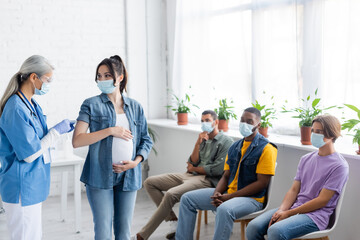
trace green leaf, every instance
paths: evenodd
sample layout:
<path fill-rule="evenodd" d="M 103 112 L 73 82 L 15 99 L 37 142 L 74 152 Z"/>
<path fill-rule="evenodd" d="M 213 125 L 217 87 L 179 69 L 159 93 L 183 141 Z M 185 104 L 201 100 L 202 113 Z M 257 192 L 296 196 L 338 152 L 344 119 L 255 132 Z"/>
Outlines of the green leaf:
<path fill-rule="evenodd" d="M 344 105 L 358 113 L 360 112 L 360 110 L 356 107 L 353 105 L 348 104 L 344 104 Z"/>
<path fill-rule="evenodd" d="M 322 109 L 324 110 L 328 110 L 336 107 L 336 105 L 332 106 Z"/>
<path fill-rule="evenodd" d="M 312 103 L 312 107 L 315 108 L 320 101 L 322 99 L 319 98 L 318 98 L 314 99 L 314 101 Z"/>
<path fill-rule="evenodd" d="M 311 100 L 310 99 L 310 94 L 307 98 L 307 101 Z"/>

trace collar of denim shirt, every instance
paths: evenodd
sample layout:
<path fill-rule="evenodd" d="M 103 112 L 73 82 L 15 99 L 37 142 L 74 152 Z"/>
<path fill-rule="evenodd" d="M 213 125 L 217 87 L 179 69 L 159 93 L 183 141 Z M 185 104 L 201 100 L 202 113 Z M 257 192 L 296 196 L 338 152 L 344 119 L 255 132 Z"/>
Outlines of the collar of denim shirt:
<path fill-rule="evenodd" d="M 100 96 L 100 97 L 102 101 L 102 102 L 106 102 L 110 101 L 110 100 L 107 94 L 102 93 Z M 124 104 L 124 105 L 128 106 L 129 104 L 129 99 L 127 97 L 123 96 L 122 97 Z"/>

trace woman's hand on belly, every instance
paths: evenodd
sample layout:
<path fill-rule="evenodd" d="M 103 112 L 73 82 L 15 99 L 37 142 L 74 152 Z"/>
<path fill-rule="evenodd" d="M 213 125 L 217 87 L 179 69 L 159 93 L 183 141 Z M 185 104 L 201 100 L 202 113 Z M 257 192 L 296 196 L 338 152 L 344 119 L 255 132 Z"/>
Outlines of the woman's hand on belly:
<path fill-rule="evenodd" d="M 130 161 L 123 161 L 119 164 L 112 164 L 113 168 L 113 171 L 116 173 L 120 173 L 127 170 L 134 168 L 138 165 L 139 162 L 135 161 L 134 161 L 128 160 Z"/>
<path fill-rule="evenodd" d="M 111 131 L 112 133 L 111 135 L 115 137 L 121 138 L 128 141 L 132 139 L 133 139 L 133 137 L 130 130 L 127 129 L 120 126 L 114 126 L 116 127 L 111 127 Z"/>

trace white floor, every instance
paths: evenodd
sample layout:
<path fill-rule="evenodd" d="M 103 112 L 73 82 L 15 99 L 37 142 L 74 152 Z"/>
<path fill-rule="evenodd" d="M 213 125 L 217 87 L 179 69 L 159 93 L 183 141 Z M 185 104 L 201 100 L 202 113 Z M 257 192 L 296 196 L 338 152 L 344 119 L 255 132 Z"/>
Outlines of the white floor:
<path fill-rule="evenodd" d="M 43 240 L 85 240 L 93 239 L 93 225 L 91 212 L 85 192 L 82 195 L 82 231 L 77 234 L 74 229 L 74 211 L 73 196 L 69 196 L 67 219 L 65 222 L 60 221 L 60 197 L 50 197 L 43 203 Z M 142 189 L 138 193 L 133 222 L 132 230 L 133 234 L 140 230 L 148 220 L 155 209 L 155 204 L 148 198 L 146 191 Z M 214 226 L 214 216 L 210 211 L 209 216 L 208 225 L 202 224 L 201 235 L 200 239 L 204 239 L 208 240 L 212 239 Z M 169 228 L 167 223 L 163 222 L 150 238 L 153 240 L 163 240 Z M 4 214 L 0 214 L 0 240 L 9 240 L 6 227 L 5 216 Z M 234 224 L 234 232 L 231 239 L 240 239 L 240 228 L 239 224 Z M 174 209 L 177 214 L 178 211 L 178 203 Z"/>

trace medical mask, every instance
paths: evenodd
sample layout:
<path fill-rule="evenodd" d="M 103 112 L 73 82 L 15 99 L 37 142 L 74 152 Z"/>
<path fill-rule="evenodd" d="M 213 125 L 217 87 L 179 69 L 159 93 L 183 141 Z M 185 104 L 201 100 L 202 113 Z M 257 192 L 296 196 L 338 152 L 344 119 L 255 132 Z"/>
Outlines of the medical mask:
<path fill-rule="evenodd" d="M 214 129 L 213 125 L 212 127 L 213 122 L 203 122 L 202 121 L 201 126 L 202 131 L 207 131 L 205 132 L 211 133 Z"/>
<path fill-rule="evenodd" d="M 97 84 L 98 88 L 100 89 L 102 93 L 109 94 L 113 92 L 115 90 L 116 86 L 114 86 L 114 82 L 111 78 L 111 80 L 98 81 Z"/>
<path fill-rule="evenodd" d="M 322 134 L 312 133 L 311 136 L 311 142 L 314 147 L 319 148 L 320 148 L 326 144 L 323 139 L 324 139 L 324 135 Z"/>
<path fill-rule="evenodd" d="M 43 82 L 40 90 L 35 87 L 35 86 L 34 84 L 35 90 L 35 94 L 38 95 L 43 95 L 49 92 L 50 88 L 50 83 L 47 83 Z"/>
<path fill-rule="evenodd" d="M 239 127 L 240 134 L 244 137 L 246 137 L 250 136 L 253 132 L 252 129 L 253 131 L 254 126 L 250 124 L 248 124 L 244 122 L 240 122 Z"/>

